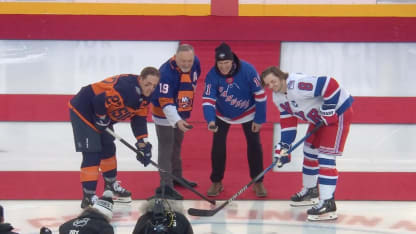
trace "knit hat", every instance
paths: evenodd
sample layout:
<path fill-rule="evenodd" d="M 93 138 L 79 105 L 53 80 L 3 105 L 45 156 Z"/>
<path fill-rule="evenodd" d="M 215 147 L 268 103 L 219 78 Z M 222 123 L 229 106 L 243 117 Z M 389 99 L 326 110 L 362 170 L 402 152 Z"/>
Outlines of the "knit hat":
<path fill-rule="evenodd" d="M 100 198 L 94 203 L 93 208 L 97 209 L 99 211 L 103 214 L 110 219 L 112 219 L 113 214 L 112 209 L 113 211 L 113 205 L 114 203 L 112 199 L 113 195 L 113 194 L 110 190 L 106 190 Z"/>
<path fill-rule="evenodd" d="M 215 49 L 215 59 L 217 63 L 217 61 L 228 60 L 233 60 L 234 58 L 233 52 L 232 51 L 229 45 L 223 42 Z"/>
<path fill-rule="evenodd" d="M 52 234 L 52 232 L 49 228 L 45 227 L 42 227 L 40 230 L 40 234 Z"/>

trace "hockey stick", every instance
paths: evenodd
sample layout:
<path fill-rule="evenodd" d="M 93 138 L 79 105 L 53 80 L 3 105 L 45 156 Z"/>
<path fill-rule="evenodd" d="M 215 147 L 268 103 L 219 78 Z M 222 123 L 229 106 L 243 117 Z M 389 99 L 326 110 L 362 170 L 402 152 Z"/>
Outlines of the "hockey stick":
<path fill-rule="evenodd" d="M 218 212 L 234 200 L 241 194 L 250 186 L 262 177 L 266 173 L 279 163 L 280 163 L 280 159 L 275 161 L 272 164 L 264 170 L 246 185 L 229 199 L 218 207 L 210 210 L 197 209 L 193 208 L 188 209 L 188 214 L 194 216 L 202 216 L 207 217 L 215 215 Z M 289 154 L 320 128 L 323 124 L 323 122 L 319 122 L 313 129 L 294 145 L 291 148 L 287 153 Z"/>
<path fill-rule="evenodd" d="M 154 162 L 155 161 L 150 160 L 150 164 L 157 168 L 160 172 L 164 173 L 181 184 L 181 185 L 185 187 L 189 190 L 196 194 L 203 199 L 210 203 L 214 205 L 216 204 L 216 200 L 212 200 L 206 197 L 190 186 L 181 179 L 165 170 L 159 167 L 159 165 Z M 110 129 L 108 128 L 104 129 L 111 135 L 114 137 L 130 149 L 136 153 L 139 153 L 139 151 L 133 146 L 126 141 Z"/>

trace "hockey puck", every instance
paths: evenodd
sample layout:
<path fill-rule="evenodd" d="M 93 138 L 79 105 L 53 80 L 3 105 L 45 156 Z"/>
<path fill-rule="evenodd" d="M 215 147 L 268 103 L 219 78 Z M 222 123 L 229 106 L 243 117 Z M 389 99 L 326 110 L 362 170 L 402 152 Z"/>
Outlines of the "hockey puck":
<path fill-rule="evenodd" d="M 218 127 L 215 125 L 211 125 L 210 124 L 209 129 L 214 130 Z"/>

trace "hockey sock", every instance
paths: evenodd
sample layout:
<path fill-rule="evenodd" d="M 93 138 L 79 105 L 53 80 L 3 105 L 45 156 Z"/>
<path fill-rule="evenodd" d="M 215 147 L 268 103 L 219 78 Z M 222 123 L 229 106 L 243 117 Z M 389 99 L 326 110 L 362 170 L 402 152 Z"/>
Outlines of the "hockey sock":
<path fill-rule="evenodd" d="M 100 164 L 100 168 L 105 179 L 106 178 L 110 178 L 110 179 L 114 178 L 114 182 L 117 174 L 117 165 L 116 158 L 114 155 L 108 158 L 101 159 Z"/>
<path fill-rule="evenodd" d="M 317 149 L 313 149 L 305 145 L 304 150 L 304 157 L 302 173 L 303 173 L 302 177 L 303 187 L 306 188 L 311 188 L 316 186 L 318 177 L 319 170 L 318 157 L 318 153 Z"/>
<path fill-rule="evenodd" d="M 338 172 L 335 166 L 335 156 L 328 155 L 324 155 L 320 154 L 319 157 L 319 163 L 320 165 L 318 183 L 319 183 L 319 187 L 320 199 L 322 200 L 326 200 L 332 198 L 335 191 L 338 177 Z"/>
<path fill-rule="evenodd" d="M 83 192 L 87 194 L 91 194 L 94 195 L 96 191 L 97 183 L 97 181 L 84 181 L 86 182 L 82 182 Z"/>

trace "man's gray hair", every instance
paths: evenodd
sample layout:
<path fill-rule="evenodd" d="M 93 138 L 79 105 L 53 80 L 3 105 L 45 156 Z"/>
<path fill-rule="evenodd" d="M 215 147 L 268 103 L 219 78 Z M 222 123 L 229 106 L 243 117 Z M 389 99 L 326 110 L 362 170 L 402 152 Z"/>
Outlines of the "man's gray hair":
<path fill-rule="evenodd" d="M 194 54 L 194 49 L 191 45 L 187 44 L 183 44 L 179 45 L 176 51 L 176 54 L 180 53 L 178 52 L 187 51 L 192 51 Z"/>

